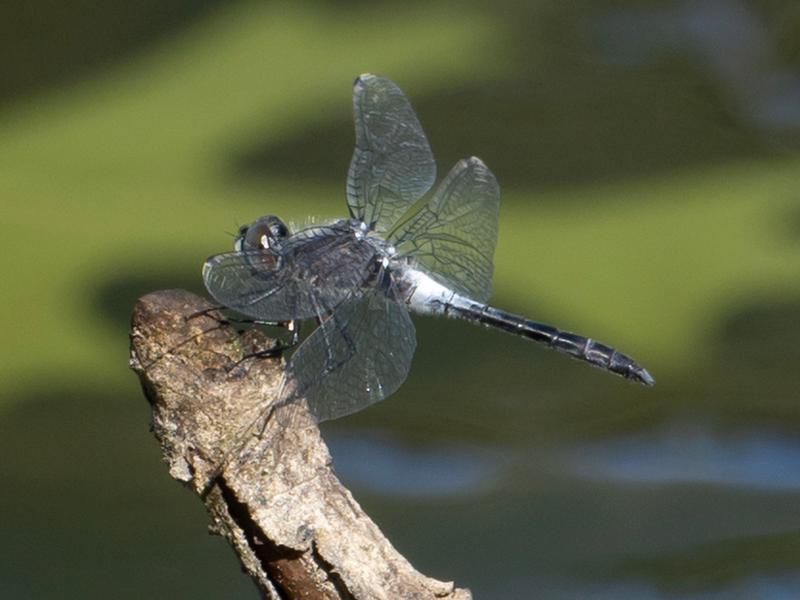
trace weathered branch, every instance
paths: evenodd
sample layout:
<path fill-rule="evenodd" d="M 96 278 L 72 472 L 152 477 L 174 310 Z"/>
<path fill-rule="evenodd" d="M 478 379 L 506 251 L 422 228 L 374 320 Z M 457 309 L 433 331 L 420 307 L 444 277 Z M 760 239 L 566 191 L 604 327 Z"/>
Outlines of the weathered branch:
<path fill-rule="evenodd" d="M 329 453 L 316 427 L 281 427 L 278 419 L 267 419 L 264 408 L 275 395 L 283 374 L 281 359 L 239 360 L 257 344 L 262 348 L 270 341 L 254 331 L 241 335 L 214 315 L 187 316 L 211 308 L 206 301 L 182 289 L 153 293 L 140 299 L 134 309 L 131 333 L 131 366 L 138 374 L 153 409 L 153 430 L 161 445 L 171 475 L 192 488 L 202 498 L 212 518 L 212 531 L 228 539 L 243 565 L 265 598 L 384 599 L 425 598 L 470 599 L 470 591 L 426 577 L 415 570 L 391 545 L 332 472 Z"/>

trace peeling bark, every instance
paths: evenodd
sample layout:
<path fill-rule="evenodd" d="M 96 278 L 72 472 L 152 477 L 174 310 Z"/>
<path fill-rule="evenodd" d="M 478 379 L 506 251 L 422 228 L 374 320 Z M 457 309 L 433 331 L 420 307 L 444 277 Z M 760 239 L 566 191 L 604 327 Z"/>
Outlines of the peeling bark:
<path fill-rule="evenodd" d="M 182 290 L 169 290 L 143 296 L 134 307 L 131 332 L 131 367 L 138 374 L 153 411 L 152 424 L 172 476 L 193 489 L 206 505 L 212 520 L 211 531 L 228 539 L 246 572 L 254 580 L 263 597 L 273 599 L 315 598 L 328 599 L 470 599 L 470 591 L 421 575 L 392 546 L 333 473 L 330 455 L 317 427 L 300 418 L 293 427 L 281 426 L 281 419 L 267 418 L 269 402 L 274 399 L 283 377 L 283 360 L 276 358 L 239 361 L 254 350 L 269 347 L 270 340 L 255 330 L 240 334 L 214 313 L 192 316 L 211 307 L 204 299 Z"/>

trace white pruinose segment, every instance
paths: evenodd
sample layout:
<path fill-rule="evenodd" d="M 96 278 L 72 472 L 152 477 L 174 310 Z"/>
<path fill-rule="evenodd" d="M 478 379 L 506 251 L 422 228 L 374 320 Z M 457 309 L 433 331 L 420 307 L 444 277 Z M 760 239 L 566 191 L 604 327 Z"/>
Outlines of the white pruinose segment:
<path fill-rule="evenodd" d="M 422 271 L 412 268 L 408 268 L 404 270 L 402 279 L 408 290 L 405 296 L 406 303 L 413 312 L 430 315 L 445 314 L 447 305 L 451 303 L 457 295 L 453 290 L 441 284 Z"/>

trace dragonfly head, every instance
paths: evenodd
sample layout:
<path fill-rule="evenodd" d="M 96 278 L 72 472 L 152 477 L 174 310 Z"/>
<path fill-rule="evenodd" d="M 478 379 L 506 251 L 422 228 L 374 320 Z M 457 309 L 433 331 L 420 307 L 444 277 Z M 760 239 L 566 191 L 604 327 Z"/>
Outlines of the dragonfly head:
<path fill-rule="evenodd" d="M 235 251 L 267 249 L 275 249 L 279 247 L 282 240 L 289 236 L 289 229 L 282 220 L 275 216 L 269 215 L 260 218 L 249 225 L 241 227 L 235 242 Z"/>

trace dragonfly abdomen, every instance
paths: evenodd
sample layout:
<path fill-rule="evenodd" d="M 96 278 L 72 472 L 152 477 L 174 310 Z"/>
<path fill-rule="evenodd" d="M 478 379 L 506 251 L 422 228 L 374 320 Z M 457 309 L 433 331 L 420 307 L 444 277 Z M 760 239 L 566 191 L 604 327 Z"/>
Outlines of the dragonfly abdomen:
<path fill-rule="evenodd" d="M 650 374 L 630 357 L 609 346 L 592 339 L 576 334 L 562 331 L 555 327 L 537 322 L 484 304 L 475 303 L 457 296 L 446 308 L 445 314 L 502 330 L 543 344 L 557 351 L 600 368 L 645 385 L 653 385 L 655 381 Z"/>

